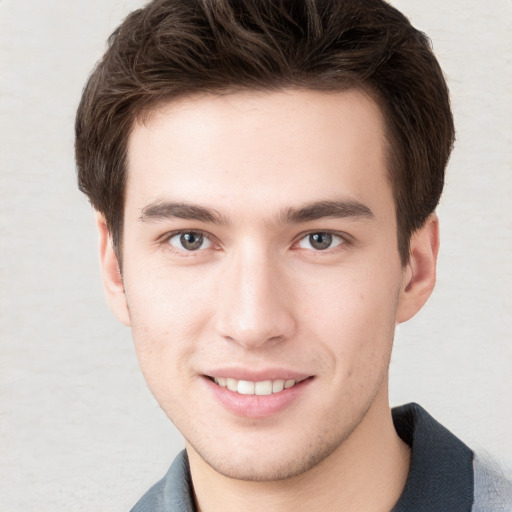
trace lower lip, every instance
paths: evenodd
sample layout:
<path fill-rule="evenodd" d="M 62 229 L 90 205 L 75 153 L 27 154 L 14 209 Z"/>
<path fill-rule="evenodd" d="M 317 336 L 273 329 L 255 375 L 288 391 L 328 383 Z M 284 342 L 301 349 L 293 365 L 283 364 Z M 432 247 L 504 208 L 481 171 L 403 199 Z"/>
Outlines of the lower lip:
<path fill-rule="evenodd" d="M 217 400 L 229 411 L 239 416 L 250 418 L 265 418 L 276 414 L 289 406 L 298 399 L 312 381 L 312 378 L 308 378 L 283 391 L 269 395 L 245 395 L 233 392 L 224 387 L 219 386 L 207 377 L 204 377 L 204 381 Z"/>

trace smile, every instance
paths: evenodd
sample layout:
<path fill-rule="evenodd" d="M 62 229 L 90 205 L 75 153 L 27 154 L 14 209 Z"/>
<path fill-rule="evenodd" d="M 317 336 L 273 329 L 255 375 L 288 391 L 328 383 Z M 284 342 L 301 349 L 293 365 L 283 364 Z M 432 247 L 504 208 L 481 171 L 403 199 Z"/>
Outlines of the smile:
<path fill-rule="evenodd" d="M 268 380 L 256 382 L 242 380 L 238 380 L 233 378 L 217 377 L 213 377 L 212 380 L 221 387 L 227 388 L 230 391 L 244 395 L 256 395 L 261 396 L 279 393 L 284 390 L 294 387 L 297 384 L 306 379 L 294 380 L 291 379 L 287 380 Z"/>

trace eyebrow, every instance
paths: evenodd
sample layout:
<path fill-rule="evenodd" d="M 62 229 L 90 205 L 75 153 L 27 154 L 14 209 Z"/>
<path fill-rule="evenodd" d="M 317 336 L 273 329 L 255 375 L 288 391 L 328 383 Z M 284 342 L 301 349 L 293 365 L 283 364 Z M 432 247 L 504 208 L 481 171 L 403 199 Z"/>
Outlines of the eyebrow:
<path fill-rule="evenodd" d="M 286 224 L 298 224 L 325 218 L 342 218 L 371 219 L 375 216 L 369 207 L 355 200 L 344 200 L 329 200 L 313 202 L 297 208 L 291 207 L 284 210 L 278 217 L 279 221 Z M 185 202 L 154 201 L 143 208 L 139 219 L 143 222 L 148 222 L 176 218 L 214 224 L 229 224 L 228 220 L 220 214 L 217 210 Z"/>
<path fill-rule="evenodd" d="M 289 223 L 301 223 L 326 218 L 345 218 L 368 219 L 372 219 L 374 215 L 371 209 L 358 201 L 351 199 L 347 200 L 333 200 L 320 201 L 305 205 L 299 208 L 290 208 L 284 211 L 281 217 L 284 222 Z"/>
<path fill-rule="evenodd" d="M 227 222 L 218 211 L 189 203 L 181 202 L 156 201 L 144 207 L 141 211 L 141 215 L 139 219 L 144 222 L 154 221 L 175 218 L 187 220 L 194 220 L 207 223 L 220 224 L 227 224 Z"/>

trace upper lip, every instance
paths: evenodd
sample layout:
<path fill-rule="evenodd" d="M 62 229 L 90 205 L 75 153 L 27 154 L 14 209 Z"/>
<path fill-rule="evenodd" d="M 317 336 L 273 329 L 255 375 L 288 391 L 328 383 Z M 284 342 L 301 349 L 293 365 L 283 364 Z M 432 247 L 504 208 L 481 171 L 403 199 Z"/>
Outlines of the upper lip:
<path fill-rule="evenodd" d="M 271 368 L 259 370 L 239 368 L 237 367 L 223 367 L 209 370 L 203 374 L 210 377 L 234 378 L 232 379 L 254 382 L 281 380 L 302 380 L 312 376 L 311 374 L 282 368 Z"/>

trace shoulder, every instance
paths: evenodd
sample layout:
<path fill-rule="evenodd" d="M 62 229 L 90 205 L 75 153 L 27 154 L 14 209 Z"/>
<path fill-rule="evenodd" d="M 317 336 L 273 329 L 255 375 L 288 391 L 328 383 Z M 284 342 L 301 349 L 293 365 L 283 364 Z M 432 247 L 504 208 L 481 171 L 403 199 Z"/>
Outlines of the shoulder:
<path fill-rule="evenodd" d="M 474 503 L 472 512 L 507 512 L 512 511 L 512 482 L 511 475 L 506 475 L 497 462 L 482 454 L 475 454 L 473 462 L 474 476 Z"/>
<path fill-rule="evenodd" d="M 185 451 L 181 451 L 175 459 L 165 476 L 148 490 L 129 512 L 195 512 L 188 459 Z"/>
<path fill-rule="evenodd" d="M 393 419 L 398 435 L 412 448 L 412 456 L 409 474 L 404 491 L 392 512 L 435 512 L 441 510 L 449 510 L 453 512 L 512 512 L 512 482 L 505 475 L 496 462 L 473 451 L 417 404 L 409 404 L 393 409 Z"/>

